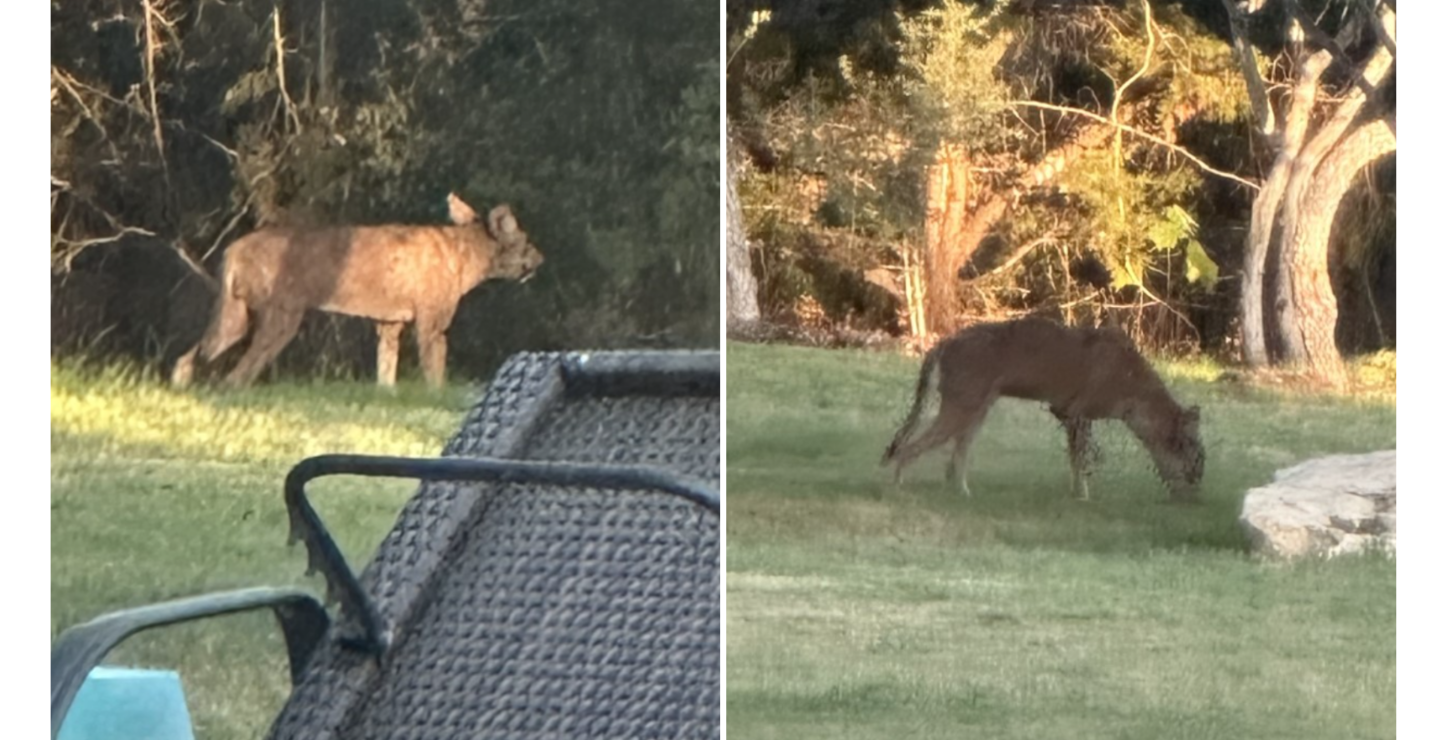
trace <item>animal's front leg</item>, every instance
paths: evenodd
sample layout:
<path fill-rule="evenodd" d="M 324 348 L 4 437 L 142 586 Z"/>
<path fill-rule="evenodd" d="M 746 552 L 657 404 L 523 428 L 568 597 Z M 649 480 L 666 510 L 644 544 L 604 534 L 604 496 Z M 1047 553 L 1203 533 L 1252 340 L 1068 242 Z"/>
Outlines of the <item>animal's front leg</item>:
<path fill-rule="evenodd" d="M 454 313 L 454 305 L 442 310 L 432 310 L 421 312 L 416 317 L 416 336 L 419 347 L 423 372 L 430 386 L 436 388 L 443 386 L 444 382 L 447 347 L 446 334 Z"/>
<path fill-rule="evenodd" d="M 1072 482 L 1072 494 L 1079 500 L 1089 501 L 1088 480 L 1091 466 L 1097 456 L 1096 446 L 1093 439 L 1091 420 L 1081 417 L 1068 416 L 1052 409 L 1052 413 L 1060 420 L 1065 430 L 1067 439 L 1067 452 L 1070 465 Z"/>
<path fill-rule="evenodd" d="M 404 326 L 403 322 L 376 321 L 377 339 L 377 381 L 380 386 L 393 387 L 396 381 L 401 334 Z"/>
<path fill-rule="evenodd" d="M 420 338 L 420 351 L 424 374 L 429 385 L 433 388 L 443 387 L 444 382 L 447 341 L 443 331 L 429 334 Z"/>
<path fill-rule="evenodd" d="M 1072 491 L 1074 496 L 1081 501 L 1089 501 L 1088 480 L 1088 475 L 1086 471 L 1079 470 L 1072 465 Z"/>

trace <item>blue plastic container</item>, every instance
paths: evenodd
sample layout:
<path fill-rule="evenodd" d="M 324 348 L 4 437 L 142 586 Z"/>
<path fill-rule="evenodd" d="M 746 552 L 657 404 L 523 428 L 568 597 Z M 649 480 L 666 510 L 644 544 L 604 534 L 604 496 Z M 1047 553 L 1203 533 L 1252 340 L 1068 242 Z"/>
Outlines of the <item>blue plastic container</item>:
<path fill-rule="evenodd" d="M 178 673 L 171 671 L 100 666 L 91 671 L 71 706 L 57 740 L 193 740 L 193 731 Z"/>

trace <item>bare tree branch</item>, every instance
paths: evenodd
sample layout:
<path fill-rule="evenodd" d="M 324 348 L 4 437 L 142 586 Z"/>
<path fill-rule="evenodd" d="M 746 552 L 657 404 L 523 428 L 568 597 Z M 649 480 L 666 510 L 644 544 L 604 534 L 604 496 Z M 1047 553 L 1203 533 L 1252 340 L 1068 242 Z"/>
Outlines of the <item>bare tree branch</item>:
<path fill-rule="evenodd" d="M 153 126 L 153 134 L 162 165 L 168 172 L 160 112 L 158 108 L 158 97 L 156 89 L 156 71 L 155 62 L 160 50 L 159 32 L 156 27 L 157 21 L 161 25 L 168 27 L 170 23 L 154 5 L 155 0 L 142 0 L 145 36 L 145 50 L 144 63 L 150 110 Z"/>
<path fill-rule="evenodd" d="M 276 70 L 278 86 L 283 102 L 285 111 L 296 132 L 300 131 L 301 126 L 293 101 L 289 95 L 286 83 L 284 38 L 281 25 L 281 11 L 279 2 L 277 1 L 272 15 L 273 21 L 273 40 L 276 57 Z"/>
<path fill-rule="evenodd" d="M 181 261 L 188 268 L 210 288 L 218 293 L 220 289 L 220 282 L 213 276 L 198 262 L 187 251 L 183 242 L 177 240 L 170 245 L 173 251 Z"/>
<path fill-rule="evenodd" d="M 1324 49 L 1349 72 L 1355 82 L 1364 92 L 1366 96 L 1374 96 L 1375 87 L 1364 77 L 1363 70 L 1350 59 L 1341 45 L 1327 35 L 1296 5 L 1292 8 L 1293 16 L 1298 22 L 1309 40 Z M 1351 25 L 1358 29 L 1361 22 L 1353 17 L 1347 25 L 1347 31 Z M 1391 54 L 1395 53 L 1391 47 Z M 1289 0 L 1293 4 L 1295 0 Z"/>
<path fill-rule="evenodd" d="M 1103 123 L 1114 126 L 1120 130 L 1134 135 L 1166 148 L 1191 161 L 1206 172 L 1235 182 L 1254 190 L 1259 190 L 1260 185 L 1234 174 L 1216 169 L 1182 147 L 1131 126 L 1112 121 L 1108 118 L 1082 109 L 1045 103 L 1036 101 L 1012 101 L 1011 105 L 1025 107 L 1030 107 L 1078 115 Z"/>
<path fill-rule="evenodd" d="M 1058 242 L 1051 236 L 1047 235 L 1030 241 L 1023 245 L 1004 263 L 992 270 L 988 274 L 995 275 L 1002 274 L 1016 265 L 1026 256 L 1039 247 L 1047 245 L 1054 245 Z"/>
<path fill-rule="evenodd" d="M 93 89 L 83 85 L 67 73 L 53 65 L 51 67 L 52 80 L 58 83 L 72 98 L 80 108 L 85 117 L 100 133 L 110 151 L 113 158 L 118 159 L 120 155 L 116 146 L 96 114 L 87 104 L 77 88 L 84 87 L 93 91 Z"/>
<path fill-rule="evenodd" d="M 52 238 L 52 243 L 60 245 L 59 253 L 52 253 L 52 268 L 55 263 L 63 265 L 64 269 L 68 271 L 75 257 L 87 248 L 98 244 L 111 243 L 130 235 L 155 236 L 154 232 L 138 227 L 120 226 L 118 231 L 107 236 L 89 238 L 77 241 L 72 241 L 59 236 L 57 232 Z"/>
<path fill-rule="evenodd" d="M 1118 115 L 1121 103 L 1124 99 L 1124 94 L 1126 90 L 1143 76 L 1148 70 L 1152 60 L 1155 44 L 1154 24 L 1152 20 L 1150 3 L 1146 0 L 1142 0 L 1147 40 L 1145 55 L 1141 67 L 1132 75 L 1116 88 L 1112 110 L 1112 125 L 1119 126 Z"/>
<path fill-rule="evenodd" d="M 1155 37 L 1149 0 L 1140 0 L 1143 10 L 1147 44 L 1144 58 L 1141 67 L 1117 88 L 1110 112 L 1110 124 L 1115 130 L 1112 149 L 1113 153 L 1113 165 L 1116 176 L 1119 176 L 1123 164 L 1122 137 L 1123 133 L 1119 119 L 1120 111 L 1125 91 L 1148 71 L 1153 55 L 1155 43 Z M 1126 204 L 1123 195 L 1116 198 L 1122 224 L 1126 219 Z"/>
<path fill-rule="evenodd" d="M 1255 52 L 1249 42 L 1248 17 L 1236 7 L 1234 0 L 1222 0 L 1229 14 L 1231 31 L 1234 41 L 1234 50 L 1237 61 L 1245 80 L 1258 131 L 1269 140 L 1275 136 L 1275 115 L 1270 104 L 1266 86 L 1255 62 Z M 1250 12 L 1258 12 L 1260 3 L 1251 3 Z"/>
<path fill-rule="evenodd" d="M 209 249 L 205 252 L 201 259 L 206 261 L 217 250 L 223 240 L 246 214 L 254 198 L 254 188 L 247 188 L 245 201 L 235 213 L 216 237 Z"/>
<path fill-rule="evenodd" d="M 1396 11 L 1389 7 L 1388 8 L 1384 0 L 1374 0 L 1368 16 L 1368 20 L 1377 38 L 1388 50 L 1392 56 L 1396 54 L 1396 42 L 1394 36 L 1393 29 L 1387 29 L 1383 19 L 1385 14 L 1381 12 L 1382 8 L 1392 14 Z"/>

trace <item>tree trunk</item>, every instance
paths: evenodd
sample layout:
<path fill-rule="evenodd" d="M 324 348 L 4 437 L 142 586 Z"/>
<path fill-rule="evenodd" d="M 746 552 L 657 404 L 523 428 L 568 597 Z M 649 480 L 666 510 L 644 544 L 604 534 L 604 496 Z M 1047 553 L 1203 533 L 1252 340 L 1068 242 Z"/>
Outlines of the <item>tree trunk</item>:
<path fill-rule="evenodd" d="M 1309 131 L 1321 76 L 1336 59 L 1327 48 L 1338 48 L 1336 43 L 1326 41 L 1320 50 L 1305 56 L 1291 95 L 1281 136 L 1276 145 L 1276 158 L 1252 207 L 1242 279 L 1241 316 L 1243 355 L 1248 366 L 1263 366 L 1271 360 L 1265 332 L 1267 315 L 1276 322 L 1275 354 L 1284 361 L 1311 361 L 1312 357 L 1328 365 L 1334 364 L 1323 348 L 1313 353 L 1303 348 L 1302 335 L 1313 337 L 1316 332 L 1301 330 L 1299 314 L 1307 311 L 1307 321 L 1325 313 L 1326 307 L 1309 307 L 1315 285 L 1309 278 L 1291 276 L 1288 271 L 1305 264 L 1307 258 L 1299 254 L 1313 248 L 1296 240 L 1298 224 L 1306 218 L 1305 211 L 1319 207 L 1311 191 L 1316 172 L 1368 101 L 1366 92 L 1379 84 L 1395 61 L 1387 44 L 1378 44 L 1360 71 L 1361 83 L 1350 86 L 1316 132 Z M 1393 39 L 1396 14 L 1383 4 L 1378 7 L 1379 29 Z M 1276 262 L 1280 271 L 1272 300 L 1266 300 L 1266 261 Z M 1357 37 L 1364 20 L 1358 13 L 1340 33 L 1347 42 Z M 1333 334 L 1334 300 L 1326 280 L 1326 290 Z M 1272 260 L 1271 247 L 1279 221 L 1278 258 Z M 1320 245 L 1322 276 L 1329 238 Z M 1314 367 L 1323 376 L 1334 377 L 1334 367 Z M 1253 57 L 1241 59 L 1242 67 L 1253 64 Z M 1297 32 L 1301 24 L 1292 18 L 1292 33 Z M 1265 120 L 1266 111 L 1256 111 L 1257 119 Z M 1227 1 L 1234 22 L 1233 4 Z M 1327 342 L 1333 352 L 1333 336 Z"/>
<path fill-rule="evenodd" d="M 956 328 L 953 316 L 956 303 L 958 269 L 969 259 L 974 247 L 965 240 L 968 163 L 964 150 L 958 146 L 943 145 L 936 150 L 934 161 L 927 169 L 925 231 L 925 283 L 934 289 L 927 291 L 927 305 L 923 314 L 927 318 L 916 327 L 912 321 L 912 329 L 920 334 L 936 329 L 948 333 Z"/>
<path fill-rule="evenodd" d="M 1303 62 L 1301 74 L 1294 87 L 1275 159 L 1253 204 L 1242 275 L 1241 316 L 1243 358 L 1248 366 L 1255 367 L 1267 365 L 1269 361 L 1265 332 L 1265 268 L 1270 255 L 1274 224 L 1288 189 L 1292 186 L 1292 174 L 1303 147 L 1320 77 L 1333 59 L 1327 51 L 1312 55 Z"/>
<path fill-rule="evenodd" d="M 727 170 L 727 182 L 725 203 L 726 215 L 726 230 L 727 325 L 757 322 L 760 318 L 757 281 L 752 270 L 737 183 L 737 167 L 733 157 Z"/>
<path fill-rule="evenodd" d="M 335 104 L 336 97 L 333 82 L 336 65 L 335 52 L 335 33 L 332 27 L 334 21 L 329 10 L 329 0 L 321 0 L 319 11 L 318 53 L 317 72 L 317 86 L 318 90 L 317 101 L 321 106 L 331 106 Z"/>
<path fill-rule="evenodd" d="M 1279 338 L 1290 359 L 1308 365 L 1318 377 L 1343 386 L 1346 374 L 1333 338 L 1337 317 L 1336 301 L 1328 269 L 1330 239 L 1339 205 L 1364 167 L 1396 151 L 1395 119 L 1373 120 L 1354 129 L 1337 145 L 1316 169 L 1297 210 L 1289 214 L 1282 252 L 1282 279 L 1292 297 L 1288 319 L 1280 324 Z"/>
<path fill-rule="evenodd" d="M 1316 200 L 1319 193 L 1335 192 L 1336 205 L 1349 187 L 1353 171 L 1341 182 L 1327 187 L 1315 181 L 1318 170 L 1330 157 L 1343 137 L 1353 135 L 1352 125 L 1369 100 L 1360 85 L 1354 85 L 1341 96 L 1339 103 L 1325 122 L 1304 146 L 1293 166 L 1279 218 L 1281 230 L 1279 265 L 1282 272 L 1277 282 L 1275 299 L 1276 347 L 1278 357 L 1284 362 L 1307 362 L 1316 353 L 1306 349 L 1302 336 L 1308 333 L 1299 327 L 1300 313 L 1311 311 L 1305 304 L 1314 297 L 1303 296 L 1293 291 L 1298 286 L 1313 286 L 1309 278 L 1288 274 L 1293 267 L 1307 264 L 1308 260 L 1301 252 L 1318 248 L 1320 276 L 1327 275 L 1328 238 L 1317 245 L 1303 242 L 1297 238 L 1299 224 L 1329 204 Z M 1394 57 L 1384 45 L 1377 45 L 1361 71 L 1361 78 L 1372 90 L 1393 67 Z M 1382 15 L 1382 28 L 1393 33 L 1395 15 L 1387 12 Z M 1327 295 L 1331 320 L 1330 331 L 1333 335 L 1334 296 Z M 1320 375 L 1334 377 L 1334 369 L 1317 368 Z M 1318 357 L 1328 363 L 1331 359 L 1320 349 Z M 1333 336 L 1325 342 L 1333 353 Z M 1357 17 L 1351 25 L 1361 25 Z"/>

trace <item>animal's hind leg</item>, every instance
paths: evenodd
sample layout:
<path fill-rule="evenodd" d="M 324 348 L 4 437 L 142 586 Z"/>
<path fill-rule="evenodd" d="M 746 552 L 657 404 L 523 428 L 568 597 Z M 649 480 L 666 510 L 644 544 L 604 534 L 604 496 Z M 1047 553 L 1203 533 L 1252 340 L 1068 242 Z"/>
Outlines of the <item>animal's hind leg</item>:
<path fill-rule="evenodd" d="M 967 479 L 968 473 L 969 449 L 979 428 L 987 414 L 992 401 L 987 401 L 982 405 L 970 408 L 963 414 L 966 424 L 954 435 L 954 447 L 946 468 L 946 483 L 953 486 L 958 477 L 960 490 L 967 497 L 972 495 Z"/>
<path fill-rule="evenodd" d="M 193 379 L 194 366 L 196 358 L 200 350 L 200 345 L 197 344 L 177 359 L 171 373 L 170 380 L 172 386 L 179 388 L 187 387 Z"/>
<path fill-rule="evenodd" d="M 416 318 L 416 337 L 421 357 L 421 362 L 425 377 L 430 386 L 436 388 L 443 386 L 446 367 L 447 343 L 446 332 L 454 314 L 454 307 L 430 312 L 419 313 Z"/>
<path fill-rule="evenodd" d="M 929 429 L 917 438 L 901 446 L 895 451 L 893 459 L 896 467 L 895 480 L 899 482 L 904 467 L 922 454 L 951 440 L 955 440 L 955 451 L 947 469 L 947 481 L 954 479 L 956 459 L 963 463 L 968 457 L 968 446 L 993 399 L 968 400 L 964 403 L 949 401 L 943 397 L 939 412 Z M 962 488 L 969 496 L 968 487 L 964 482 L 964 465 L 960 470 Z"/>
<path fill-rule="evenodd" d="M 257 326 L 248 349 L 237 365 L 227 377 L 227 383 L 232 386 L 244 386 L 250 384 L 293 338 L 298 330 L 303 316 L 303 310 L 270 309 L 259 313 L 256 322 Z"/>
<path fill-rule="evenodd" d="M 895 469 L 894 479 L 897 484 L 901 482 L 904 467 L 924 453 L 942 444 L 952 437 L 956 430 L 953 421 L 942 416 L 935 419 L 931 426 L 920 436 L 898 447 L 894 452 L 892 459 Z"/>
<path fill-rule="evenodd" d="M 1066 415 L 1052 408 L 1052 412 L 1061 422 L 1067 436 L 1067 451 L 1071 472 L 1072 492 L 1075 497 L 1081 500 L 1089 500 L 1088 481 L 1092 466 L 1098 457 L 1098 447 L 1093 439 L 1091 419 Z"/>
<path fill-rule="evenodd" d="M 249 308 L 245 302 L 232 296 L 226 295 L 221 297 L 215 310 L 215 315 L 197 347 L 201 358 L 208 362 L 220 356 L 243 338 L 250 331 Z"/>
<path fill-rule="evenodd" d="M 953 486 L 958 477 L 960 491 L 967 497 L 973 496 L 968 484 L 968 472 L 969 450 L 978 429 L 988 409 L 982 408 L 974 412 L 974 419 L 963 429 L 955 434 L 953 451 L 946 468 L 946 483 Z"/>

